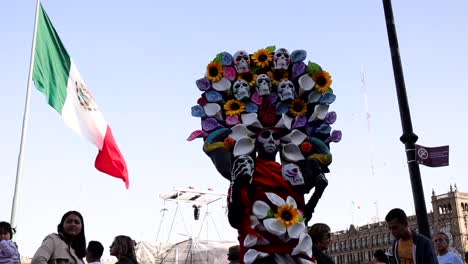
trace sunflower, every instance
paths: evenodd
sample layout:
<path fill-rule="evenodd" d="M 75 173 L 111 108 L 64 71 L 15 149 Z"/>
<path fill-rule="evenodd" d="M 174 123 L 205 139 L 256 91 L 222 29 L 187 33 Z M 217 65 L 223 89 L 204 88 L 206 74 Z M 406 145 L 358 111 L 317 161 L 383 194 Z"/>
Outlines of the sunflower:
<path fill-rule="evenodd" d="M 241 101 L 233 99 L 231 99 L 224 104 L 224 107 L 223 107 L 226 112 L 226 115 L 229 116 L 236 115 L 241 113 L 245 111 L 246 109 L 245 103 Z"/>
<path fill-rule="evenodd" d="M 283 204 L 285 205 L 280 206 L 274 216 L 274 217 L 286 227 L 288 227 L 297 223 L 301 220 L 301 216 L 297 208 L 296 209 L 293 205 L 287 204 Z"/>
<path fill-rule="evenodd" d="M 266 49 L 261 49 L 254 53 L 252 57 L 252 58 L 256 65 L 257 66 L 263 68 L 267 67 L 273 60 L 273 53 L 270 51 Z"/>
<path fill-rule="evenodd" d="M 313 74 L 312 78 L 315 82 L 315 90 L 318 92 L 323 93 L 327 91 L 332 83 L 331 75 L 327 72 L 325 71 L 321 71 Z"/>
<path fill-rule="evenodd" d="M 222 79 L 223 76 L 222 64 L 216 61 L 212 61 L 212 62 L 208 64 L 207 69 L 207 74 L 206 72 L 207 78 L 213 82 L 217 82 Z"/>
<path fill-rule="evenodd" d="M 277 70 L 270 71 L 267 73 L 272 81 L 273 85 L 278 86 L 281 81 L 284 80 L 288 80 L 289 76 L 289 73 L 285 70 L 281 69 L 277 69 Z"/>
<path fill-rule="evenodd" d="M 255 87 L 256 83 L 257 75 L 251 72 L 243 72 L 245 73 L 240 73 L 238 79 L 240 79 L 244 80 L 248 83 L 250 87 Z"/>
<path fill-rule="evenodd" d="M 290 109 L 289 110 L 292 115 L 297 116 L 302 116 L 306 114 L 307 112 L 307 105 L 302 99 L 298 98 L 292 101 L 290 105 Z"/>

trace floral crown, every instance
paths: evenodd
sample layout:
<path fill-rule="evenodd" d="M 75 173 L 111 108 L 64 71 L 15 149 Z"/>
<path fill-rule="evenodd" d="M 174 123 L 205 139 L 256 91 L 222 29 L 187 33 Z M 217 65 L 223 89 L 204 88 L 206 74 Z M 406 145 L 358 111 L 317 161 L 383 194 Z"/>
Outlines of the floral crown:
<path fill-rule="evenodd" d="M 307 55 L 305 50 L 296 50 L 290 53 L 285 49 L 272 46 L 259 50 L 251 55 L 244 51 L 238 51 L 232 55 L 227 52 L 220 53 L 207 65 L 205 77 L 196 81 L 196 85 L 202 93 L 195 106 L 191 108 L 192 116 L 201 118 L 201 130 L 196 130 L 188 137 L 189 141 L 198 138 L 206 138 L 212 133 L 222 128 L 230 129 L 230 134 L 224 141 L 224 147 L 233 150 L 234 156 L 249 154 L 255 150 L 255 131 L 267 128 L 275 128 L 287 131 L 286 135 L 281 138 L 282 144 L 282 156 L 291 162 L 295 162 L 313 156 L 327 166 L 331 161 L 331 155 L 328 147 L 330 142 L 339 142 L 341 138 L 341 131 L 332 131 L 331 126 L 335 121 L 337 116 L 335 112 L 328 112 L 329 108 L 336 98 L 331 87 L 332 82 L 331 75 L 314 62 L 303 63 Z"/>

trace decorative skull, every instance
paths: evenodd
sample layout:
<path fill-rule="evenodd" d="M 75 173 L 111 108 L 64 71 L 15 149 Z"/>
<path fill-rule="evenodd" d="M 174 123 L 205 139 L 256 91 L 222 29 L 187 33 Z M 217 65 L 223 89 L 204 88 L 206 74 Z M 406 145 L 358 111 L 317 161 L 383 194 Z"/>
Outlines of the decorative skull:
<path fill-rule="evenodd" d="M 297 165 L 293 163 L 289 163 L 282 166 L 282 174 L 284 178 L 285 179 L 290 182 L 293 186 L 299 185 L 303 185 L 304 183 L 304 179 L 302 175 L 302 173 L 298 165 Z"/>
<path fill-rule="evenodd" d="M 249 72 L 250 70 L 250 58 L 249 54 L 245 51 L 237 51 L 234 55 L 234 67 L 235 67 L 237 72 L 240 73 Z"/>
<path fill-rule="evenodd" d="M 277 50 L 274 55 L 274 68 L 277 69 L 288 69 L 289 65 L 291 61 L 290 55 L 287 49 L 281 48 Z"/>
<path fill-rule="evenodd" d="M 233 91 L 234 95 L 237 100 L 241 100 L 246 99 L 250 97 L 250 87 L 246 80 L 238 79 L 233 85 Z"/>
<path fill-rule="evenodd" d="M 256 83 L 256 91 L 257 91 L 259 95 L 263 96 L 264 95 L 269 95 L 271 91 L 272 83 L 270 78 L 269 75 L 265 74 L 261 74 L 257 76 Z"/>
<path fill-rule="evenodd" d="M 269 129 L 264 129 L 257 138 L 257 144 L 261 145 L 260 146 L 259 152 L 259 156 L 262 152 L 267 155 L 274 158 L 279 148 L 280 144 L 280 136 L 275 130 Z"/>
<path fill-rule="evenodd" d="M 232 170 L 231 180 L 235 180 L 238 177 L 246 177 L 244 176 L 252 177 L 254 172 L 254 162 L 251 156 L 249 155 L 242 155 L 235 159 L 233 163 Z"/>
<path fill-rule="evenodd" d="M 284 80 L 279 83 L 277 91 L 281 101 L 284 101 L 290 99 L 294 99 L 295 95 L 295 89 L 293 83 L 289 80 Z"/>

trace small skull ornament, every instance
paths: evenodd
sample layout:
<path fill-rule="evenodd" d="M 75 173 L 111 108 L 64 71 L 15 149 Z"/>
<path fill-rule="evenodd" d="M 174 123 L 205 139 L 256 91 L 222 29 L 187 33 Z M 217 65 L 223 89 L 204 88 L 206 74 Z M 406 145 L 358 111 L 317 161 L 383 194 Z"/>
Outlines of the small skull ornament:
<path fill-rule="evenodd" d="M 274 68 L 277 69 L 288 69 L 289 65 L 291 61 L 290 55 L 287 49 L 281 48 L 277 50 L 274 55 Z"/>
<path fill-rule="evenodd" d="M 244 80 L 240 79 L 241 80 L 237 80 L 233 85 L 233 90 L 232 88 L 235 97 L 237 100 L 241 100 L 246 99 L 250 97 L 250 87 L 248 83 Z"/>
<path fill-rule="evenodd" d="M 250 70 L 250 58 L 249 54 L 245 51 L 237 51 L 234 55 L 234 66 L 237 72 L 240 73 L 249 72 Z"/>
<path fill-rule="evenodd" d="M 294 86 L 292 82 L 288 80 L 284 80 L 279 83 L 277 91 L 278 91 L 278 95 L 281 101 L 289 100 L 290 99 L 294 99 L 295 95 L 295 90 Z"/>
<path fill-rule="evenodd" d="M 251 156 L 249 155 L 240 155 L 233 163 L 231 176 L 231 180 L 235 180 L 236 178 L 241 177 L 244 175 L 250 177 L 250 179 L 253 175 L 254 171 L 254 162 Z"/>
<path fill-rule="evenodd" d="M 265 74 L 261 74 L 257 76 L 256 83 L 256 91 L 257 91 L 259 95 L 263 96 L 264 95 L 269 95 L 271 91 L 272 83 L 270 78 L 269 75 Z"/>
<path fill-rule="evenodd" d="M 283 178 L 290 182 L 292 186 L 303 185 L 304 183 L 304 179 L 302 175 L 302 173 L 298 165 L 297 165 L 293 163 L 289 163 L 282 166 L 282 172 Z"/>

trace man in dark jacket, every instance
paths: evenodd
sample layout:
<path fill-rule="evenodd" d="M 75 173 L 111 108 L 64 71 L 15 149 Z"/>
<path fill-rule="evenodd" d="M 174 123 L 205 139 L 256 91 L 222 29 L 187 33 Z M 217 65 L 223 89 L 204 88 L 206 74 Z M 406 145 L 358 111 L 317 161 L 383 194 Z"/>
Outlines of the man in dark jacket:
<path fill-rule="evenodd" d="M 392 234 L 395 238 L 392 249 L 392 252 L 397 264 L 438 264 L 438 262 L 433 243 L 430 239 L 415 232 L 409 229 L 407 217 L 403 209 L 395 208 L 388 213 L 385 219 Z"/>

